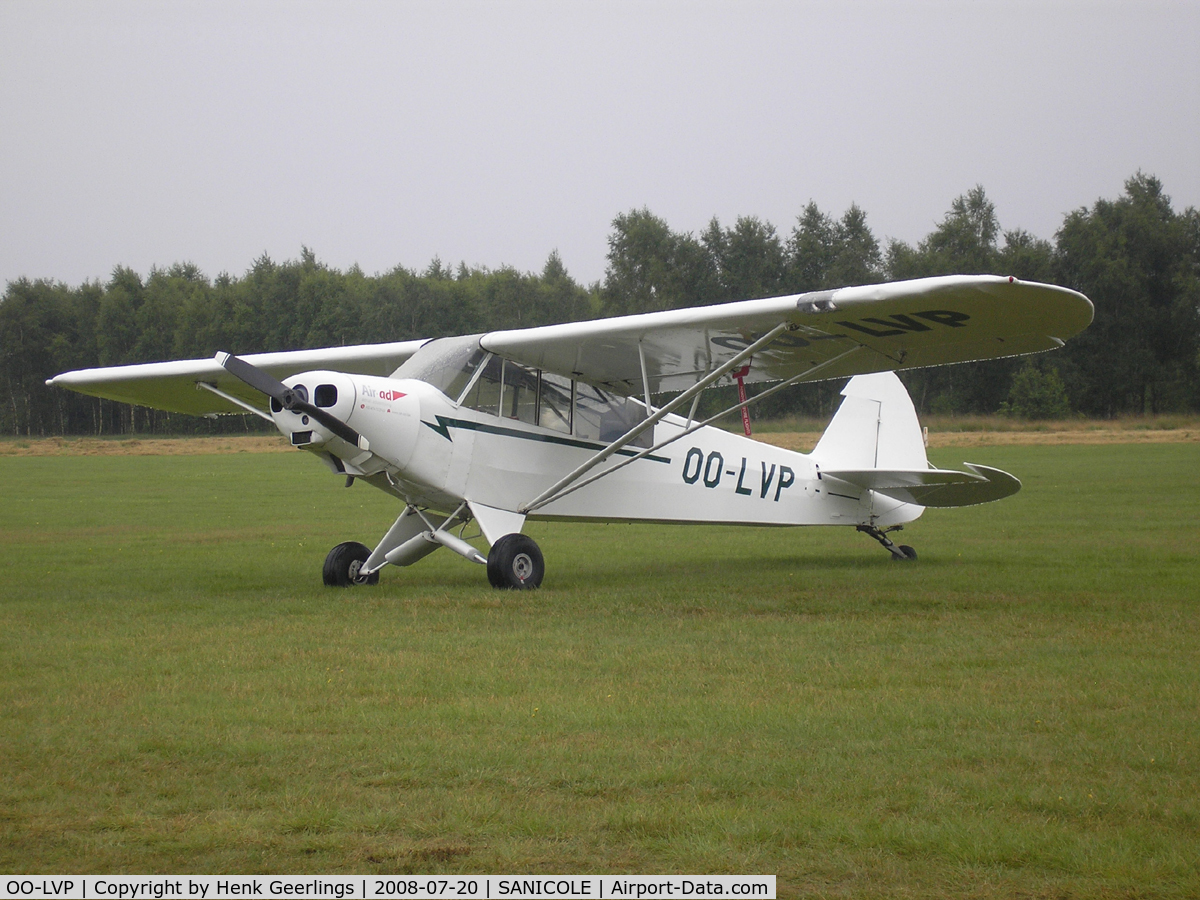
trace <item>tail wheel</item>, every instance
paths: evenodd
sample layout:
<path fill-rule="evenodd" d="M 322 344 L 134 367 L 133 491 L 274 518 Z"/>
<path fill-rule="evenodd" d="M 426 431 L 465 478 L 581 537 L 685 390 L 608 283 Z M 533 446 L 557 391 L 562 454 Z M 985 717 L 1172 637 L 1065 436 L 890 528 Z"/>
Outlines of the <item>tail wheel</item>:
<path fill-rule="evenodd" d="M 378 583 L 379 575 L 377 571 L 368 575 L 359 575 L 362 566 L 370 556 L 370 548 L 358 542 L 344 542 L 334 547 L 326 557 L 323 570 L 323 580 L 325 585 L 335 587 L 344 587 L 363 584 L 372 585 Z"/>
<path fill-rule="evenodd" d="M 494 588 L 509 589 L 535 589 L 540 586 L 545 572 L 544 560 L 539 547 L 530 537 L 517 533 L 503 536 L 493 544 L 488 556 L 487 569 L 489 582 Z"/>

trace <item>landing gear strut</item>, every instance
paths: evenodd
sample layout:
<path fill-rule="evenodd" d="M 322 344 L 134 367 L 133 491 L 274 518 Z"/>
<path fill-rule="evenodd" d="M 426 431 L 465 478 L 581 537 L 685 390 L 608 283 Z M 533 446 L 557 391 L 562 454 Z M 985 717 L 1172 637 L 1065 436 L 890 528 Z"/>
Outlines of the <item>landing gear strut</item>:
<path fill-rule="evenodd" d="M 917 553 L 913 547 L 906 545 L 896 545 L 886 535 L 891 532 L 902 530 L 903 526 L 899 525 L 884 529 L 871 525 L 858 525 L 855 530 L 867 534 L 878 542 L 892 554 L 892 559 L 896 561 L 916 561 Z"/>

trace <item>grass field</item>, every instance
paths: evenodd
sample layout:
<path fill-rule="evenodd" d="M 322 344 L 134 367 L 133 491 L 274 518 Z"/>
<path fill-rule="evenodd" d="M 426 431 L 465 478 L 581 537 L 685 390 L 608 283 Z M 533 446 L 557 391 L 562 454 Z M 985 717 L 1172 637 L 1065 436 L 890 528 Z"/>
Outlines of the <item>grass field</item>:
<path fill-rule="evenodd" d="M 1200 443 L 1096 446 L 1012 446 L 931 451 L 939 465 L 971 460 L 1012 470 L 1026 486 L 1015 498 L 980 508 L 929 512 L 903 534 L 921 553 L 917 564 L 893 564 L 876 544 L 852 531 L 532 525 L 549 567 L 541 592 L 494 593 L 479 569 L 444 551 L 407 570 L 385 570 L 379 587 L 332 592 L 319 582 L 326 550 L 345 538 L 374 543 L 397 512 L 385 497 L 360 485 L 350 490 L 302 453 L 153 456 L 0 456 L 0 870 L 11 872 L 577 872 L 776 873 L 780 896 L 1200 897 Z"/>

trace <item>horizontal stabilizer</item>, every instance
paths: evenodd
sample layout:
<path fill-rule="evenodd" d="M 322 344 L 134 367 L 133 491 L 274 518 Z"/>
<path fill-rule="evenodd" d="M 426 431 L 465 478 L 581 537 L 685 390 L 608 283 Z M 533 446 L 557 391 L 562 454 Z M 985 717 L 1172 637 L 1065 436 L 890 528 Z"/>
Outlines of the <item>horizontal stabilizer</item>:
<path fill-rule="evenodd" d="M 897 470 L 872 469 L 852 470 L 821 470 L 821 479 L 836 479 L 864 490 L 870 490 L 903 502 L 928 507 L 955 507 L 975 505 L 998 500 L 1016 493 L 1021 487 L 1020 480 L 1005 472 L 985 466 L 964 463 L 971 472 L 933 469 Z"/>

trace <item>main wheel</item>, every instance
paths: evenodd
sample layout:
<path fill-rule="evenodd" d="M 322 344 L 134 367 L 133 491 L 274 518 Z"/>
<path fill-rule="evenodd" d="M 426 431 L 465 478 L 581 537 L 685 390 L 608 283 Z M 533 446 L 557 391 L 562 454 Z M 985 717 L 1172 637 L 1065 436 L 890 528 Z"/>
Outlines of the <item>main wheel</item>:
<path fill-rule="evenodd" d="M 379 572 L 360 577 L 359 571 L 370 555 L 371 549 L 358 542 L 344 542 L 334 547 L 327 556 L 323 568 L 323 581 L 326 586 L 346 587 L 363 584 L 372 585 L 378 583 Z"/>
<path fill-rule="evenodd" d="M 489 583 L 496 588 L 519 589 L 535 589 L 541 584 L 544 574 L 544 560 L 540 549 L 532 539 L 519 533 L 512 533 L 502 537 L 493 544 L 488 556 L 487 567 Z"/>
<path fill-rule="evenodd" d="M 904 556 L 905 560 L 910 561 L 915 561 L 917 558 L 917 553 L 915 549 L 908 545 L 899 545 L 898 548 Z"/>

